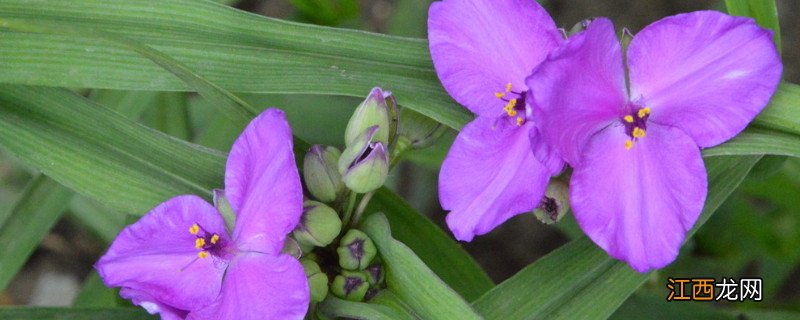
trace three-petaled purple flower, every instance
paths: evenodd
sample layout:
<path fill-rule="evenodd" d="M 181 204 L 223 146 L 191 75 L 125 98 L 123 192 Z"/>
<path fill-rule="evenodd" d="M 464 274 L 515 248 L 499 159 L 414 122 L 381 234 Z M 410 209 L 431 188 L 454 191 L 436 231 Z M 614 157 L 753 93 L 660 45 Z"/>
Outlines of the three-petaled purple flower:
<path fill-rule="evenodd" d="M 573 36 L 562 46 L 553 52 L 526 81 L 533 94 L 534 115 L 542 136 L 574 170 L 570 185 L 570 201 L 576 218 L 586 234 L 613 257 L 623 260 L 640 272 L 662 267 L 674 260 L 688 230 L 694 225 L 702 210 L 707 191 L 707 179 L 700 149 L 717 145 L 735 136 L 765 107 L 779 82 L 782 66 L 770 31 L 758 27 L 751 19 L 730 16 L 717 12 L 703 11 L 668 17 L 647 26 L 632 39 L 625 54 L 627 65 L 623 63 L 623 52 L 610 21 L 603 18 L 593 20 L 586 31 Z"/>
<path fill-rule="evenodd" d="M 121 288 L 121 295 L 153 313 L 160 313 L 162 319 L 303 319 L 309 303 L 309 288 L 303 268 L 295 258 L 282 253 L 286 236 L 298 224 L 302 211 L 303 195 L 292 147 L 292 134 L 282 111 L 270 108 L 252 121 L 234 144 L 227 160 L 225 180 L 225 197 L 236 216 L 235 227 L 229 235 L 222 217 L 214 207 L 199 197 L 190 195 L 177 196 L 159 205 L 134 224 L 123 230 L 96 266 L 106 285 Z"/>
<path fill-rule="evenodd" d="M 447 224 L 458 240 L 470 241 L 475 235 L 487 233 L 516 214 L 529 212 L 539 204 L 551 176 L 561 171 L 564 162 L 552 154 L 546 144 L 542 143 L 534 125 L 535 120 L 529 103 L 530 93 L 524 80 L 548 54 L 563 42 L 563 37 L 546 11 L 533 0 L 446 0 L 432 4 L 429 11 L 428 32 L 430 50 L 435 68 L 444 87 L 453 98 L 479 116 L 461 130 L 442 166 L 439 177 L 439 198 L 444 209 L 448 210 Z M 533 155 L 534 151 L 540 156 L 541 162 Z"/>

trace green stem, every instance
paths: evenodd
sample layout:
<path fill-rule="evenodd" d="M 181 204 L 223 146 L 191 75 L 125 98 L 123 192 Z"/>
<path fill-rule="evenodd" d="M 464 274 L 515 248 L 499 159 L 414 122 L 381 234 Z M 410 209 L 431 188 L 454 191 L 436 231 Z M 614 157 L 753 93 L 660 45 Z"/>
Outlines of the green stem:
<path fill-rule="evenodd" d="M 345 209 L 342 224 L 344 226 L 348 225 L 354 210 L 356 201 L 358 194 L 354 192 L 350 191 L 347 205 Z"/>
<path fill-rule="evenodd" d="M 351 222 L 351 226 L 352 226 L 356 225 L 359 221 L 368 204 L 375 192 L 376 191 L 372 191 L 368 193 L 364 195 L 364 196 L 361 200 Z"/>

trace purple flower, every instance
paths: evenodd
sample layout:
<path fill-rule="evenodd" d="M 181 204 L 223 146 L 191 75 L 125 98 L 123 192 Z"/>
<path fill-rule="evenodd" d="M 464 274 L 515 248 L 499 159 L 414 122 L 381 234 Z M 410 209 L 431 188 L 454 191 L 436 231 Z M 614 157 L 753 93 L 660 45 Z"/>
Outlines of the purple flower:
<path fill-rule="evenodd" d="M 752 19 L 733 17 L 718 12 L 704 11 L 668 17 L 648 26 L 632 39 L 627 50 L 627 66 L 623 64 L 623 52 L 610 21 L 602 18 L 592 22 L 586 31 L 574 36 L 552 54 L 526 82 L 534 93 L 537 123 L 543 137 L 574 169 L 571 179 L 570 198 L 575 217 L 586 234 L 613 257 L 625 261 L 638 272 L 663 267 L 675 259 L 686 233 L 695 223 L 702 210 L 707 191 L 707 179 L 700 149 L 717 145 L 735 136 L 765 107 L 778 84 L 783 69 L 770 32 L 757 26 Z M 630 77 L 626 88 L 626 70 Z"/>
<path fill-rule="evenodd" d="M 281 253 L 286 236 L 298 224 L 302 211 L 303 194 L 293 154 L 291 131 L 282 111 L 270 108 L 252 121 L 234 144 L 227 160 L 224 195 L 237 216 L 235 227 L 229 235 L 221 215 L 214 207 L 199 197 L 191 195 L 178 196 L 160 204 L 137 222 L 123 230 L 96 266 L 106 285 L 121 288 L 121 295 L 153 313 L 160 313 L 163 319 L 303 319 L 309 302 L 309 289 L 303 268 L 295 258 Z"/>
<path fill-rule="evenodd" d="M 444 87 L 455 100 L 479 116 L 461 130 L 441 168 L 439 179 L 439 197 L 443 208 L 449 211 L 446 222 L 458 240 L 470 241 L 475 235 L 485 234 L 518 213 L 529 212 L 539 204 L 551 175 L 561 171 L 563 163 L 559 157 L 552 157 L 548 147 L 542 143 L 535 129 L 531 107 L 527 102 L 531 96 L 524 80 L 545 57 L 564 40 L 546 11 L 533 0 L 446 0 L 432 4 L 429 11 L 428 34 L 430 49 L 436 71 Z M 545 161 L 539 162 L 532 152 L 538 153 Z"/>

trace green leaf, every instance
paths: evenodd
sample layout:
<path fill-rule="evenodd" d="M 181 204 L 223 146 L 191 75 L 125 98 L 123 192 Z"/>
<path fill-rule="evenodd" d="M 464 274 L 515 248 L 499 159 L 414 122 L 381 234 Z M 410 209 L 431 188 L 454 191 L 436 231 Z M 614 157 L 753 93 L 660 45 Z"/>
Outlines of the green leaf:
<path fill-rule="evenodd" d="M 120 320 L 154 320 L 158 317 L 150 315 L 142 308 L 105 308 L 101 309 L 91 308 L 69 308 L 14 307 L 10 308 L 0 308 L 0 319 L 9 320 L 71 320 L 75 319 L 88 320 L 105 320 L 109 319 Z"/>
<path fill-rule="evenodd" d="M 90 197 L 116 210 L 142 214 L 171 196 L 182 194 L 197 194 L 210 199 L 211 189 L 221 186 L 223 180 L 224 154 L 178 140 L 135 123 L 114 112 L 63 89 L 36 88 L 23 86 L 0 85 L 0 145 L 27 164 L 36 168 L 65 186 Z"/>
<path fill-rule="evenodd" d="M 758 24 L 763 27 L 772 30 L 774 34 L 774 41 L 779 49 L 781 48 L 780 29 L 778 17 L 778 12 L 775 1 L 763 0 L 724 0 L 729 14 L 737 16 L 751 17 L 755 19 Z"/>
<path fill-rule="evenodd" d="M 417 318 L 407 313 L 399 313 L 398 310 L 385 306 L 376 304 L 347 301 L 329 295 L 323 302 L 319 304 L 319 308 L 320 312 L 329 317 L 336 318 L 349 318 L 363 320 L 413 320 Z"/>
<path fill-rule="evenodd" d="M 632 270 L 625 264 L 610 257 L 585 237 L 573 241 L 533 263 L 509 279 L 500 284 L 473 303 L 474 307 L 488 319 L 576 319 L 585 318 L 598 319 L 608 317 L 648 278 L 648 274 L 640 274 Z M 693 229 L 688 233 L 687 238 L 694 233 L 741 182 L 760 156 L 742 156 L 740 157 L 717 157 L 705 159 L 709 182 L 709 191 L 705 207 L 701 216 Z"/>
<path fill-rule="evenodd" d="M 3 251 L 0 255 L 0 290 L 4 289 L 25 263 L 36 247 L 60 218 L 66 208 L 74 193 L 44 176 L 37 176 L 29 185 L 15 205 L 11 213 L 4 221 L 0 222 L 0 241 L 3 245 Z"/>
<path fill-rule="evenodd" d="M 733 139 L 719 146 L 712 148 L 703 150 L 703 157 L 729 155 L 779 155 L 796 157 L 800 157 L 800 136 L 767 130 L 753 129 L 748 129 Z"/>
<path fill-rule="evenodd" d="M 444 232 L 426 217 L 414 209 L 404 200 L 387 189 L 383 188 L 377 191 L 373 198 L 369 208 L 370 212 L 381 212 L 386 215 L 391 225 L 392 233 L 396 239 L 408 246 L 430 269 L 434 270 L 439 277 L 468 301 L 475 300 L 494 286 L 492 281 L 475 260 Z"/>
<path fill-rule="evenodd" d="M 750 126 L 754 126 L 778 130 L 799 135 L 800 135 L 800 86 L 794 84 L 782 83 L 768 105 L 758 116 Z"/>
<path fill-rule="evenodd" d="M 387 270 L 387 286 L 394 293 L 423 319 L 482 319 L 482 317 L 475 313 L 466 301 L 465 301 L 433 273 L 407 246 L 391 237 L 389 222 L 383 214 L 377 213 L 369 216 L 362 224 L 363 231 L 367 233 L 378 248 Z"/>
<path fill-rule="evenodd" d="M 106 287 L 102 280 L 97 272 L 92 272 L 86 279 L 81 290 L 73 302 L 73 307 L 84 308 L 82 307 L 103 308 L 116 307 L 121 298 L 118 295 L 119 290 L 118 289 Z"/>
<path fill-rule="evenodd" d="M 50 3 L 46 6 L 32 6 L 23 0 L 0 1 L 0 11 L 6 28 L 13 22 L 31 25 L 43 24 L 95 30 L 134 40 L 161 52 L 227 90 L 237 92 L 338 94 L 362 97 L 371 87 L 380 86 L 391 90 L 404 105 L 454 128 L 459 128 L 473 117 L 470 113 L 458 105 L 442 90 L 431 64 L 426 42 L 422 40 L 387 36 L 357 31 L 305 25 L 275 20 L 246 13 L 207 1 L 187 0 L 168 0 L 155 2 L 142 0 L 125 1 L 83 0 Z M 119 47 L 122 40 L 112 44 L 87 35 L 70 36 L 3 32 L 0 37 L 4 49 L 0 53 L 0 82 L 54 86 L 144 90 L 186 90 L 190 87 L 143 57 Z"/>
<path fill-rule="evenodd" d="M 667 303 L 665 300 L 666 295 L 662 296 L 657 296 L 653 294 L 640 294 L 638 293 L 631 296 L 613 315 L 610 319 L 616 320 L 631 319 L 642 319 L 645 314 L 647 318 L 668 319 L 699 320 L 709 319 L 728 320 L 734 320 L 738 319 L 736 313 L 722 308 L 714 308 L 711 303 L 686 303 L 677 302 Z"/>

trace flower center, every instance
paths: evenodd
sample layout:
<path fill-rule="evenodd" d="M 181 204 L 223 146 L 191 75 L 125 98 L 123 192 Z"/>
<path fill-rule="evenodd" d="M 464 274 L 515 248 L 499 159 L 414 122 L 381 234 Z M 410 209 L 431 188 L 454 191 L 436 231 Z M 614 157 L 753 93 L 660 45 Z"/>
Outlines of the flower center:
<path fill-rule="evenodd" d="M 631 139 L 625 141 L 625 146 L 626 150 L 630 150 L 639 139 L 643 139 L 646 135 L 646 125 L 651 111 L 650 107 L 640 107 L 636 106 L 632 108 L 630 113 L 622 117 L 622 121 L 625 126 L 626 132 Z"/>
<path fill-rule="evenodd" d="M 524 124 L 529 113 L 525 100 L 527 95 L 527 91 L 518 92 L 512 90 L 512 84 L 508 83 L 505 88 L 505 92 L 499 92 L 495 93 L 496 97 L 506 102 L 504 110 L 509 117 L 514 119 L 514 120 L 518 126 L 522 126 Z"/>
<path fill-rule="evenodd" d="M 207 258 L 210 255 L 220 256 L 222 252 L 224 245 L 223 241 L 218 234 L 208 232 L 198 224 L 195 223 L 188 229 L 191 234 L 196 236 L 195 241 L 195 248 L 199 250 L 197 256 L 201 259 Z"/>

